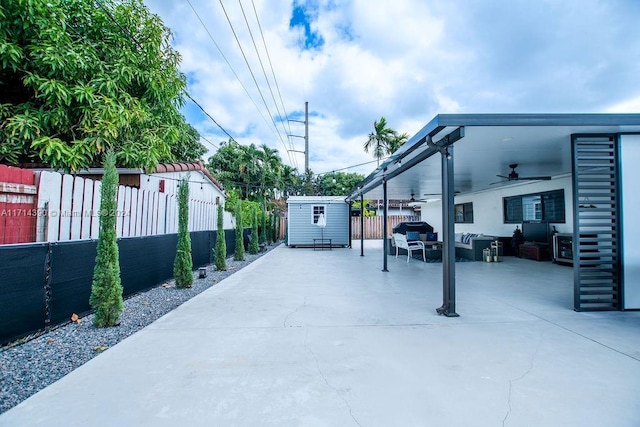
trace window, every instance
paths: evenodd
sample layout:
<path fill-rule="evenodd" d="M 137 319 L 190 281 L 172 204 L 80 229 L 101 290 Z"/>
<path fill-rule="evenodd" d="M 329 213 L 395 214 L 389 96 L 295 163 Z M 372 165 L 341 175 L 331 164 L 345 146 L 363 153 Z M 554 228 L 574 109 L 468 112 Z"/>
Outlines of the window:
<path fill-rule="evenodd" d="M 472 201 L 467 203 L 457 204 L 454 205 L 454 209 L 455 223 L 473 223 L 473 205 Z"/>
<path fill-rule="evenodd" d="M 538 220 L 542 220 L 542 207 L 541 196 L 538 194 L 534 195 L 522 196 L 522 216 L 524 221 Z"/>
<path fill-rule="evenodd" d="M 326 206 L 322 205 L 313 205 L 312 208 L 312 224 L 317 224 L 319 218 L 321 214 L 323 214 L 326 221 Z"/>
<path fill-rule="evenodd" d="M 507 197 L 503 198 L 503 205 L 504 223 L 520 223 L 524 221 L 546 221 L 552 223 L 565 223 L 565 208 L 564 189 L 552 191 Z"/>

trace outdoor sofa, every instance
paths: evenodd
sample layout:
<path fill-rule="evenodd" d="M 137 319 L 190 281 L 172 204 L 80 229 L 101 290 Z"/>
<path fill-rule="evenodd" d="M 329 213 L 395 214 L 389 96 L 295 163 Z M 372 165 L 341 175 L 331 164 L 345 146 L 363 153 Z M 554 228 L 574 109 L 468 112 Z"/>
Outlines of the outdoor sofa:
<path fill-rule="evenodd" d="M 476 261 L 482 261 L 483 257 L 483 250 L 490 247 L 492 241 L 496 241 L 497 237 L 473 233 L 455 233 L 455 253 L 456 257 L 464 258 Z M 501 257 L 504 254 L 500 253 Z"/>

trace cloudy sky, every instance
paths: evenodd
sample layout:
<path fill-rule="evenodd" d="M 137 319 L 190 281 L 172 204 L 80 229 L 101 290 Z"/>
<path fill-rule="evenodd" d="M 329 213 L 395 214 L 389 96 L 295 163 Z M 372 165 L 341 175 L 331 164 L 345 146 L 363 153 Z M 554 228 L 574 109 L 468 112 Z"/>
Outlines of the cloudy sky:
<path fill-rule="evenodd" d="M 286 150 L 304 150 L 304 140 L 287 134 L 304 135 L 304 125 L 287 119 L 304 120 L 304 102 L 309 101 L 310 169 L 319 174 L 370 161 L 374 158 L 362 150 L 375 121 L 384 116 L 393 129 L 413 135 L 439 113 L 631 112 L 640 112 L 640 0 L 465 0 L 237 0 L 143 0 L 174 33 L 174 46 L 182 56 L 181 68 L 188 78 L 188 92 L 234 139 L 243 144 L 265 144 L 278 149 L 284 163 L 304 169 L 304 155 Z M 214 145 L 229 138 L 191 102 L 183 110 L 189 122 Z M 346 170 L 367 174 L 375 168 L 374 163 Z"/>

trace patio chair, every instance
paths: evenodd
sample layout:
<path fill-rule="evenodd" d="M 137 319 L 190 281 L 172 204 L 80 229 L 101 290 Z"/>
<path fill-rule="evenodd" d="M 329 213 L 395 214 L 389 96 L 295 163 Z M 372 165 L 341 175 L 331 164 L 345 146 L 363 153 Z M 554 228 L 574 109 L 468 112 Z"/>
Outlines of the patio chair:
<path fill-rule="evenodd" d="M 408 241 L 405 235 L 398 233 L 393 233 L 392 235 L 395 243 L 396 251 L 396 259 L 398 256 L 398 252 L 400 248 L 407 250 L 407 263 L 408 263 L 413 251 L 422 251 L 423 257 L 423 261 L 427 262 L 426 261 L 426 257 L 425 248 L 424 242 L 420 241 Z"/>

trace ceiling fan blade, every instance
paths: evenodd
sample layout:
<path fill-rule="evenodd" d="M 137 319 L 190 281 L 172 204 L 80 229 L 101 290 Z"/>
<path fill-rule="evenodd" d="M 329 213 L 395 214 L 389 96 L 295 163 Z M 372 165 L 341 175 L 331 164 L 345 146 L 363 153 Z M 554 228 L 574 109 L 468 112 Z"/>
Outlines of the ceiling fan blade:
<path fill-rule="evenodd" d="M 498 174 L 496 176 L 501 178 L 508 179 L 510 178 L 507 176 L 502 175 Z"/>
<path fill-rule="evenodd" d="M 551 177 L 549 176 L 533 176 L 529 177 L 520 177 L 519 180 L 551 180 Z"/>

